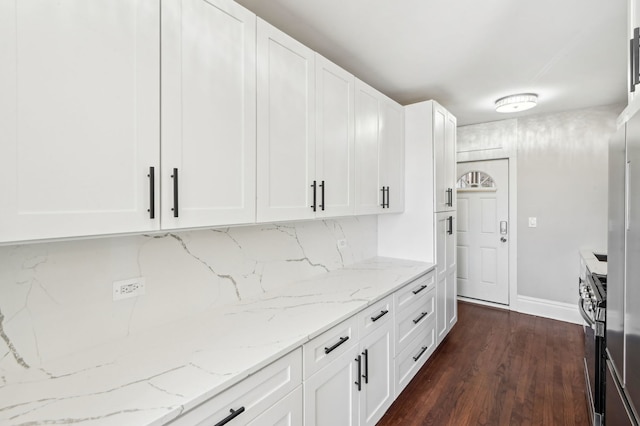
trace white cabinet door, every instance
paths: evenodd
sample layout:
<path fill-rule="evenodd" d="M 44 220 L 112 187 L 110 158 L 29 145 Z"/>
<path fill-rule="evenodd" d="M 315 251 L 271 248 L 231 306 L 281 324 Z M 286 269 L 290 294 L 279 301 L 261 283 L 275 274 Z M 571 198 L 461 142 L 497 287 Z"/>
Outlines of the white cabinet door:
<path fill-rule="evenodd" d="M 435 172 L 435 212 L 450 210 L 449 203 L 449 192 L 450 187 L 448 183 L 447 172 L 447 167 L 448 155 L 445 138 L 447 118 L 447 111 L 441 106 L 434 102 L 433 105 L 433 141 Z"/>
<path fill-rule="evenodd" d="M 456 172 L 457 168 L 456 155 L 457 127 L 457 118 L 447 111 L 445 123 L 445 172 L 444 177 L 447 187 L 451 188 L 448 211 L 454 211 L 457 209 L 456 184 L 458 176 Z"/>
<path fill-rule="evenodd" d="M 312 208 L 314 190 L 312 186 L 315 174 L 315 81 L 314 52 L 300 43 L 264 21 L 258 18 L 257 33 L 257 221 L 262 222 L 313 218 L 315 214 Z"/>
<path fill-rule="evenodd" d="M 447 333 L 457 321 L 457 245 L 456 241 L 457 229 L 457 220 L 456 211 L 448 212 L 449 218 L 449 227 L 451 232 L 447 231 L 446 236 L 446 260 L 447 264 L 446 281 L 446 309 Z"/>
<path fill-rule="evenodd" d="M 380 93 L 359 80 L 356 80 L 355 91 L 355 111 L 356 175 L 356 214 L 377 214 L 382 212 L 382 185 L 379 179 L 379 109 L 378 105 Z"/>
<path fill-rule="evenodd" d="M 360 395 L 360 425 L 372 426 L 377 423 L 391 405 L 394 399 L 394 391 L 393 344 L 393 323 L 389 321 L 361 340 L 362 378 L 362 391 Z"/>
<path fill-rule="evenodd" d="M 402 106 L 388 99 L 381 99 L 379 106 L 379 134 L 380 152 L 379 156 L 380 180 L 380 184 L 385 188 L 385 202 L 386 206 L 382 212 L 385 213 L 396 213 L 404 211 L 404 114 Z"/>
<path fill-rule="evenodd" d="M 162 55 L 162 227 L 166 229 L 255 222 L 255 181 L 256 95 L 255 34 L 256 16 L 231 0 L 168 0 L 163 2 Z"/>
<path fill-rule="evenodd" d="M 0 238 L 2 242 L 154 230 L 159 228 L 159 220 L 150 218 L 151 204 L 149 171 L 152 166 L 157 174 L 159 165 L 159 65 L 160 2 L 156 0 L 119 0 L 89 3 L 83 0 L 70 0 L 59 2 L 21 0 L 0 2 L 0 127 L 2 133 L 0 147 Z"/>
<path fill-rule="evenodd" d="M 436 322 L 438 342 L 441 342 L 448 333 L 457 320 L 457 297 L 456 274 L 456 217 L 455 212 L 442 212 L 436 214 L 436 289 L 437 293 L 436 300 Z"/>
<path fill-rule="evenodd" d="M 354 76 L 316 53 L 316 174 L 318 201 L 316 212 L 316 217 L 345 216 L 354 214 L 355 198 L 354 147 Z"/>
<path fill-rule="evenodd" d="M 303 395 L 301 384 L 298 388 L 272 406 L 263 413 L 247 424 L 247 426 L 299 426 L 303 424 Z M 230 422 L 230 426 L 234 425 Z"/>
<path fill-rule="evenodd" d="M 358 378 L 358 364 L 357 359 L 360 353 L 357 344 L 334 361 L 304 381 L 304 426 L 354 426 L 358 425 L 358 411 L 359 393 L 357 384 Z"/>

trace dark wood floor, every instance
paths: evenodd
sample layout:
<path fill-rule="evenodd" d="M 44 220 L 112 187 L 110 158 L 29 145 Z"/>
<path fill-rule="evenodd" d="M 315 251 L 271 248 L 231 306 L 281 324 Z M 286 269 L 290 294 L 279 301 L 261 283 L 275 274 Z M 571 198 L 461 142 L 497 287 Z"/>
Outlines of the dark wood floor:
<path fill-rule="evenodd" d="M 466 303 L 459 303 L 459 316 L 457 325 L 380 421 L 377 426 L 448 425 L 462 426 L 467 425 L 588 425 L 589 419 L 585 398 L 582 356 L 584 345 L 582 328 L 577 325 Z"/>

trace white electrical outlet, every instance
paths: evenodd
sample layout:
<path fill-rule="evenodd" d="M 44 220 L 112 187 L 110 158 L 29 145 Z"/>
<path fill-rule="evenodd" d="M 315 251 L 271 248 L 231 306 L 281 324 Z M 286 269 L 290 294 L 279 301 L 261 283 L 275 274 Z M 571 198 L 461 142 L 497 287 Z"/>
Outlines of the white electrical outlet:
<path fill-rule="evenodd" d="M 338 248 L 342 249 L 343 248 L 347 247 L 347 240 L 345 239 L 339 239 L 338 241 L 337 239 L 337 244 Z"/>
<path fill-rule="evenodd" d="M 534 228 L 537 227 L 537 218 L 535 217 L 529 217 L 528 220 L 528 225 L 530 228 Z"/>
<path fill-rule="evenodd" d="M 113 282 L 113 300 L 115 301 L 139 296 L 145 294 L 145 277 L 139 277 L 130 279 Z"/>

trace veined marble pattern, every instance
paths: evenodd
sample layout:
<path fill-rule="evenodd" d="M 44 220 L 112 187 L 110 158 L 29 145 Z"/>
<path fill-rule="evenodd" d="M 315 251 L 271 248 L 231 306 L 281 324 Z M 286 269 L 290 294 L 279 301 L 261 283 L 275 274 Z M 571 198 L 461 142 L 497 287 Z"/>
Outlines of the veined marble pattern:
<path fill-rule="evenodd" d="M 324 331 L 433 268 L 433 264 L 384 258 L 373 258 L 285 286 L 281 286 L 242 300 L 238 300 L 115 340 L 42 363 L 40 367 L 22 368 L 21 374 L 13 374 L 0 388 L 0 424 L 25 425 L 78 423 L 96 425 L 160 425 L 169 421 L 250 375 Z"/>
<path fill-rule="evenodd" d="M 326 273 L 376 255 L 377 221 L 375 215 L 339 219 L 180 232 L 143 236 L 130 236 L 32 244 L 0 247 L 0 387 L 13 381 L 24 373 L 55 377 L 58 373 L 43 370 L 43 365 L 53 360 L 113 341 L 118 341 L 153 327 L 191 317 L 211 309 L 253 298 L 291 283 Z M 141 276 L 146 278 L 146 294 L 140 297 L 114 302 L 112 298 L 112 282 Z M 347 239 L 347 247 L 339 248 L 337 244 L 338 239 Z"/>

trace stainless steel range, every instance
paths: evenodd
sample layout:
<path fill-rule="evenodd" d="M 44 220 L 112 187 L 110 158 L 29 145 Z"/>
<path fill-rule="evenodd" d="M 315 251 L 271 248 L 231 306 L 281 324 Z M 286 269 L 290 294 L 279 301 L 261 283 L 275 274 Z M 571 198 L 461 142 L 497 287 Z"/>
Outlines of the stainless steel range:
<path fill-rule="evenodd" d="M 599 426 L 604 425 L 605 394 L 606 348 L 605 334 L 606 330 L 606 276 L 593 273 L 587 273 L 585 279 L 579 278 L 579 291 L 580 295 L 578 304 L 579 310 L 585 322 L 584 326 L 585 336 L 585 351 L 584 364 L 585 378 L 592 422 L 593 425 Z"/>

